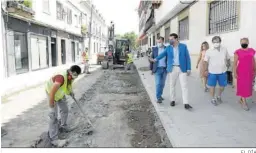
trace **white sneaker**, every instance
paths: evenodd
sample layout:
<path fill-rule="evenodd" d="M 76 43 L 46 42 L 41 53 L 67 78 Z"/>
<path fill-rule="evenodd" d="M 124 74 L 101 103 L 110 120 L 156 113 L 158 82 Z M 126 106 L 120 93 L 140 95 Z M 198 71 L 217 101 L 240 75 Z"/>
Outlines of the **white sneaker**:
<path fill-rule="evenodd" d="M 54 140 L 50 143 L 53 143 L 51 144 L 57 147 L 63 147 L 67 145 L 68 143 L 69 142 L 65 139 L 62 140 L 58 139 L 56 140 Z"/>
<path fill-rule="evenodd" d="M 216 96 L 218 97 L 216 98 L 219 103 L 222 103 L 223 102 L 220 96 Z"/>

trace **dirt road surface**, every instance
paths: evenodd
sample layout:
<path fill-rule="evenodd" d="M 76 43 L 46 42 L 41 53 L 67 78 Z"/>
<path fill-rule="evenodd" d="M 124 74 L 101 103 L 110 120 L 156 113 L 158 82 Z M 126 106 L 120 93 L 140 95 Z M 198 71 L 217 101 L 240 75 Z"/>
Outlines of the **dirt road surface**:
<path fill-rule="evenodd" d="M 75 90 L 76 96 L 81 104 L 83 109 L 94 125 L 94 133 L 91 135 L 87 135 L 83 133 L 86 120 L 82 117 L 76 104 L 72 102 L 72 99 L 68 98 L 70 110 L 68 124 L 78 128 L 64 135 L 67 140 L 68 138 L 69 144 L 65 147 L 172 147 L 161 123 L 140 80 L 137 72 L 133 73 L 124 73 L 123 70 L 100 70 L 80 80 L 77 84 Z M 43 102 L 14 119 L 4 125 L 3 128 L 9 133 L 2 137 L 2 147 L 30 147 L 38 137 L 42 133 L 46 131 L 48 126 L 48 106 L 45 100 Z"/>

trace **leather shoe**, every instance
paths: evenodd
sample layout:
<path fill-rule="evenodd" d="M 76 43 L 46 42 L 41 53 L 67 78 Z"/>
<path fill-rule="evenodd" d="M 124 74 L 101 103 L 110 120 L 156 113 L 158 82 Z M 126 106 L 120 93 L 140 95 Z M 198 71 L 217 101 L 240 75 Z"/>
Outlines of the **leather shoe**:
<path fill-rule="evenodd" d="M 169 104 L 172 106 L 175 106 L 175 101 L 173 101 Z"/>
<path fill-rule="evenodd" d="M 160 98 L 158 101 L 157 99 L 157 103 L 162 103 L 162 100 Z"/>
<path fill-rule="evenodd" d="M 184 105 L 185 109 L 192 109 L 192 106 L 188 105 L 190 104 L 186 104 Z"/>

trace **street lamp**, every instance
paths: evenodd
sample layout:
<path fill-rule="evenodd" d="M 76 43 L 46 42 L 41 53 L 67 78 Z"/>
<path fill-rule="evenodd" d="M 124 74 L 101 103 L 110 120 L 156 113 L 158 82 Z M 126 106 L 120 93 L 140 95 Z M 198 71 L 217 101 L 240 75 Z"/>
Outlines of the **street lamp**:
<path fill-rule="evenodd" d="M 92 22 L 93 8 L 93 2 L 92 4 L 93 1 L 92 0 L 90 1 L 91 5 L 91 10 L 90 14 L 91 12 L 90 18 L 89 31 L 88 35 L 89 33 L 88 37 L 89 35 L 89 41 L 88 44 L 89 42 L 88 47 L 89 51 L 88 54 L 90 57 L 91 48 L 91 44 L 92 30 Z"/>

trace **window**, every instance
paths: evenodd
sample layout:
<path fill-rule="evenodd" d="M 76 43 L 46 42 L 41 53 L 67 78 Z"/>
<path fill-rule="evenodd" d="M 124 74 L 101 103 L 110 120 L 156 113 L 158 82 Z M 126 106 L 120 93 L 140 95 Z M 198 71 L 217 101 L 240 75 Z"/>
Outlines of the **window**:
<path fill-rule="evenodd" d="M 171 27 L 169 27 L 165 29 L 165 43 L 168 43 L 169 42 L 170 28 Z"/>
<path fill-rule="evenodd" d="M 77 15 L 75 15 L 75 26 L 78 26 L 79 22 L 79 19 Z"/>
<path fill-rule="evenodd" d="M 92 23 L 91 30 L 91 34 L 93 34 L 94 30 L 95 26 L 94 28 L 95 24 L 94 26 L 94 20 Z"/>
<path fill-rule="evenodd" d="M 188 40 L 189 38 L 189 18 L 187 17 L 179 21 L 179 36 L 180 38 L 178 39 L 183 40 Z"/>
<path fill-rule="evenodd" d="M 94 54 L 96 52 L 95 47 L 95 41 L 94 44 Z"/>
<path fill-rule="evenodd" d="M 8 76 L 12 76 L 12 75 L 24 73 L 29 71 L 28 52 L 27 47 L 27 43 L 26 38 L 27 38 L 25 33 L 13 32 L 8 32 L 8 36 L 7 34 L 8 40 L 7 48 L 8 54 Z"/>
<path fill-rule="evenodd" d="M 43 0 L 43 12 L 48 13 L 50 13 L 49 0 Z"/>
<path fill-rule="evenodd" d="M 62 20 L 64 20 L 63 9 L 63 5 L 59 2 L 57 0 L 56 5 L 57 10 L 56 8 L 57 12 L 57 19 Z"/>
<path fill-rule="evenodd" d="M 231 1 L 224 0 L 226 1 L 214 1 L 210 3 L 209 9 L 209 34 L 213 34 L 223 32 L 225 32 L 238 29 L 238 5 L 239 1 L 229 0 Z"/>
<path fill-rule="evenodd" d="M 32 70 L 36 70 L 46 68 L 48 67 L 49 60 L 48 59 L 47 39 L 48 38 L 39 36 L 31 35 L 31 36 L 31 56 Z"/>
<path fill-rule="evenodd" d="M 101 38 L 101 27 L 99 27 L 99 35 Z"/>
<path fill-rule="evenodd" d="M 151 42 L 151 37 L 150 40 L 150 48 L 151 46 L 152 43 Z"/>
<path fill-rule="evenodd" d="M 160 33 L 157 34 L 157 39 L 159 39 L 160 35 Z"/>
<path fill-rule="evenodd" d="M 79 45 L 80 46 L 78 42 L 77 45 L 77 55 L 79 56 L 80 49 Z"/>
<path fill-rule="evenodd" d="M 71 9 L 67 9 L 67 22 L 68 24 L 72 24 L 72 10 Z"/>
<path fill-rule="evenodd" d="M 83 24 L 82 23 L 82 13 L 80 13 L 79 20 L 79 25 Z"/>
<path fill-rule="evenodd" d="M 87 14 L 82 14 L 82 22 L 81 20 L 82 23 L 80 24 L 83 24 L 87 25 Z"/>

